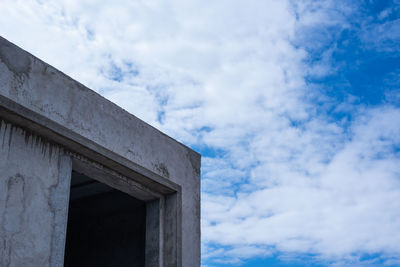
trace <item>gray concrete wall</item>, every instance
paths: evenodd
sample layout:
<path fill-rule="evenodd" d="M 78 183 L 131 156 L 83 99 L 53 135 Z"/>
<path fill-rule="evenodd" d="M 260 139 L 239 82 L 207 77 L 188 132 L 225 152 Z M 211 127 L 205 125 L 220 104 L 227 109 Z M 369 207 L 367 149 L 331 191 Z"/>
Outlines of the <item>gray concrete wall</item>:
<path fill-rule="evenodd" d="M 181 188 L 182 208 L 182 266 L 200 266 L 200 155 L 169 137 L 77 82 L 62 73 L 0 37 L 0 98 L 6 101 L 12 101 L 52 122 L 62 125 L 65 129 L 81 136 L 135 164 L 158 175 L 168 181 L 178 184 Z"/>
<path fill-rule="evenodd" d="M 64 247 L 64 239 L 67 215 L 69 188 L 69 181 L 71 173 L 71 160 L 63 155 L 63 151 L 58 146 L 51 144 L 40 138 L 10 124 L 0 120 L 0 258 L 0 266 L 62 266 Z"/>

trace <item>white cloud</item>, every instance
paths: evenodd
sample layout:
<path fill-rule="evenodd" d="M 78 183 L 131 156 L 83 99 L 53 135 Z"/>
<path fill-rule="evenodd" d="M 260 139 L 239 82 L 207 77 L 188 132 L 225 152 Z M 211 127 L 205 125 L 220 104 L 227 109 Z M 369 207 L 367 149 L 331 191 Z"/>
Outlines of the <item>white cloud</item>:
<path fill-rule="evenodd" d="M 393 144 L 400 144 L 399 110 L 392 108 L 385 108 L 370 111 L 355 125 L 350 139 L 343 143 L 329 160 L 314 164 L 308 166 L 307 161 L 312 159 L 300 155 L 319 143 L 307 142 L 302 153 L 292 159 L 286 157 L 283 164 L 279 163 L 279 155 L 273 156 L 254 170 L 252 178 L 256 180 L 257 189 L 249 193 L 240 195 L 230 201 L 224 200 L 225 205 L 215 210 L 206 208 L 203 236 L 206 242 L 220 242 L 226 245 L 242 245 L 240 244 L 268 245 L 284 252 L 315 253 L 330 260 L 346 258 L 353 253 L 386 253 L 391 256 L 398 255 L 397 242 L 400 237 L 398 227 L 400 220 L 399 208 L 400 186 L 398 156 L 393 151 Z M 205 202 L 215 203 L 220 201 L 206 194 Z M 270 148 L 271 144 L 262 146 L 265 149 Z M 222 242 L 220 236 L 227 236 Z M 267 163 L 278 159 L 278 162 Z M 312 154 L 318 153 L 312 150 Z"/>
<path fill-rule="evenodd" d="M 347 121 L 331 121 L 307 100 L 310 95 L 323 98 L 317 87 L 309 86 L 303 78 L 307 75 L 323 76 L 332 71 L 329 51 L 315 64 L 309 64 L 307 51 L 325 45 L 320 40 L 333 29 L 349 27 L 345 19 L 354 9 L 353 5 L 337 7 L 336 1 L 208 1 L 102 1 L 15 1 L 3 0 L 0 21 L 0 34 L 97 91 L 139 117 L 187 144 L 221 151 L 216 158 L 203 157 L 203 185 L 202 210 L 203 259 L 239 263 L 243 258 L 272 255 L 276 253 L 314 253 L 317 259 L 345 265 L 364 253 L 380 253 L 393 262 L 398 261 L 400 253 L 397 243 L 400 238 L 400 205 L 399 152 L 392 149 L 400 144 L 400 111 L 394 107 L 369 108 L 353 106 L 352 101 L 337 106 L 337 110 L 353 110 L 355 118 L 347 129 Z"/>

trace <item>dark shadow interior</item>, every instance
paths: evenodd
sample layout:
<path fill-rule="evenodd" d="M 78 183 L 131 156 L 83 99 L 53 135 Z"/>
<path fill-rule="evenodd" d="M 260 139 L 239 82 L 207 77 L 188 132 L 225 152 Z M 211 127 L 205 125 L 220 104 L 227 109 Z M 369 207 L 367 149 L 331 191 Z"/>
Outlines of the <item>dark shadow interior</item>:
<path fill-rule="evenodd" d="M 140 267 L 145 265 L 145 254 L 146 208 L 144 202 L 79 173 L 73 171 L 72 175 L 68 216 L 67 232 L 64 265 L 67 266 L 135 266 Z"/>

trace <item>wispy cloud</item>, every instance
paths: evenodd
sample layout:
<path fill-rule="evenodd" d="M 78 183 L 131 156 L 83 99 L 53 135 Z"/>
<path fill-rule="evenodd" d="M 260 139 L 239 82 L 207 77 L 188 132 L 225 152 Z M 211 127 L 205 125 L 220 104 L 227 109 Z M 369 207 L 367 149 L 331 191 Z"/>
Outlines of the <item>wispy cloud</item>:
<path fill-rule="evenodd" d="M 346 33 L 363 43 L 362 49 L 391 52 L 398 40 L 398 20 L 393 19 L 394 8 L 378 12 L 374 20 L 362 14 L 361 4 L 332 1 L 212 1 L 207 4 L 201 1 L 60 1 L 3 1 L 0 34 L 72 76 L 156 127 L 203 152 L 202 187 L 202 209 L 203 265 L 242 264 L 247 258 L 279 256 L 288 260 L 294 255 L 311 255 L 307 259 L 334 265 L 376 264 L 376 258 L 394 266 L 400 260 L 400 250 L 397 243 L 400 238 L 400 163 L 400 110 L 396 103 L 398 97 L 392 81 L 398 78 L 398 69 L 385 76 L 390 86 L 379 105 L 371 106 L 363 102 L 360 96 L 348 89 L 352 83 L 342 74 L 359 61 L 348 62 L 336 56 L 348 48 Z M 343 93 L 340 99 L 331 91 Z M 366 255 L 379 255 L 369 259 Z"/>

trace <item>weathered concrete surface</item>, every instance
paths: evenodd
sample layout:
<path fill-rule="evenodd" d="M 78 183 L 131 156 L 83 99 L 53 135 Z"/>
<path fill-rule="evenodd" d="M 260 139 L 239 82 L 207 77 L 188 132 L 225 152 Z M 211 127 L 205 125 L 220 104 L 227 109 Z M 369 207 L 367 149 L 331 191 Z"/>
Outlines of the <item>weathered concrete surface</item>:
<path fill-rule="evenodd" d="M 159 216 L 160 206 L 160 200 L 153 200 L 155 201 L 148 202 L 146 206 L 146 240 L 145 263 L 145 267 L 151 267 L 160 266 L 160 253 L 159 249 L 160 239 L 160 220 Z"/>
<path fill-rule="evenodd" d="M 10 100 L 50 121 L 63 126 L 66 130 L 84 137 L 107 150 L 136 165 L 157 174 L 167 181 L 171 181 L 181 187 L 182 211 L 181 223 L 182 227 L 182 266 L 200 266 L 200 155 L 165 135 L 79 83 L 0 37 L 0 99 L 6 101 Z"/>
<path fill-rule="evenodd" d="M 61 266 L 63 258 L 64 237 L 67 218 L 67 212 L 65 208 L 68 203 L 69 181 L 71 170 L 71 162 L 68 158 L 63 156 L 63 151 L 58 146 L 51 144 L 40 138 L 12 125 L 0 120 L 0 248 L 0 266 Z"/>

